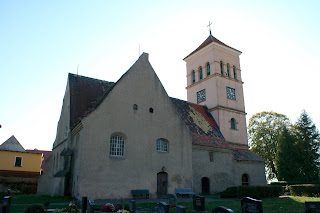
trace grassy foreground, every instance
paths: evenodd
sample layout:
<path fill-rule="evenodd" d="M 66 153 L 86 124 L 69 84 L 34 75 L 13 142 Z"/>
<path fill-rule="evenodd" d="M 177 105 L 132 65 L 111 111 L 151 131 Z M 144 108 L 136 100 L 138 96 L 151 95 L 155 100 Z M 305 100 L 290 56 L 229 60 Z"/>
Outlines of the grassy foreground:
<path fill-rule="evenodd" d="M 288 197 L 272 198 L 268 198 L 262 199 L 263 205 L 263 212 L 266 213 L 284 213 L 282 212 L 299 213 L 304 212 L 305 210 L 304 201 L 316 201 L 320 202 L 320 198 L 310 197 L 306 197 L 290 196 Z M 68 203 L 74 199 L 71 197 L 53 197 L 47 196 L 25 195 L 12 195 L 12 204 L 10 212 L 15 213 L 23 213 L 30 205 L 36 203 L 43 204 L 50 201 L 50 208 L 57 208 L 59 209 L 68 207 Z M 237 213 L 241 213 L 241 206 L 240 199 L 217 199 L 214 197 L 217 200 L 210 202 L 206 202 L 206 211 L 210 212 L 213 209 L 218 206 L 223 206 L 227 207 L 231 209 Z M 188 212 L 192 212 L 192 202 L 184 202 L 178 204 L 185 206 Z M 148 207 L 156 206 L 156 203 L 147 203 L 143 204 L 137 203 L 137 207 Z"/>

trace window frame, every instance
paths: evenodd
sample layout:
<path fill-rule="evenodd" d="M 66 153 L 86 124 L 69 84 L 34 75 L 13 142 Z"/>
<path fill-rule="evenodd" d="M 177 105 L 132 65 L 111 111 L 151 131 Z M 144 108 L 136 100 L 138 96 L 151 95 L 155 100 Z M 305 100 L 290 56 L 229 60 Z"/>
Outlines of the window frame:
<path fill-rule="evenodd" d="M 125 141 L 126 141 L 125 137 L 122 136 L 118 134 L 117 134 L 110 136 L 110 147 L 109 156 L 112 157 L 125 157 Z"/>
<path fill-rule="evenodd" d="M 193 70 L 192 73 L 192 83 L 193 85 L 196 81 L 195 74 L 195 70 Z"/>
<path fill-rule="evenodd" d="M 167 140 L 163 138 L 160 138 L 156 140 L 156 151 L 159 152 L 164 153 L 168 153 L 169 151 L 169 144 L 168 140 Z"/>
<path fill-rule="evenodd" d="M 15 156 L 15 160 L 14 165 L 16 167 L 22 167 L 22 165 L 23 157 L 21 156 Z M 17 165 L 17 161 L 18 163 L 17 159 L 20 159 L 20 161 L 19 165 Z"/>
<path fill-rule="evenodd" d="M 224 72 L 223 61 L 220 61 L 220 65 L 221 75 L 224 76 Z"/>
<path fill-rule="evenodd" d="M 234 79 L 237 79 L 236 68 L 234 65 L 233 68 Z"/>
<path fill-rule="evenodd" d="M 203 75 L 202 66 L 200 66 L 199 69 L 199 80 L 202 80 L 203 79 Z"/>
<path fill-rule="evenodd" d="M 233 118 L 231 118 L 230 123 L 230 127 L 232 130 L 236 130 L 237 129 L 236 120 Z"/>
<path fill-rule="evenodd" d="M 227 76 L 230 77 L 230 66 L 228 62 L 227 65 Z"/>
<path fill-rule="evenodd" d="M 210 76 L 211 72 L 210 68 L 210 64 L 211 63 L 207 62 L 207 67 L 206 65 L 207 71 L 207 76 Z"/>

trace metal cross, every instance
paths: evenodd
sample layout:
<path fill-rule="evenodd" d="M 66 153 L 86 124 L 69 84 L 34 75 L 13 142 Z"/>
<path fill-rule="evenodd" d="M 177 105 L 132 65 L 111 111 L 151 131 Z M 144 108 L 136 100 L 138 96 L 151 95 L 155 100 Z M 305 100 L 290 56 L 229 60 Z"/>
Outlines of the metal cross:
<path fill-rule="evenodd" d="M 209 20 L 209 25 L 206 27 L 209 27 L 210 36 L 211 34 L 211 26 L 212 22 L 211 24 Z"/>

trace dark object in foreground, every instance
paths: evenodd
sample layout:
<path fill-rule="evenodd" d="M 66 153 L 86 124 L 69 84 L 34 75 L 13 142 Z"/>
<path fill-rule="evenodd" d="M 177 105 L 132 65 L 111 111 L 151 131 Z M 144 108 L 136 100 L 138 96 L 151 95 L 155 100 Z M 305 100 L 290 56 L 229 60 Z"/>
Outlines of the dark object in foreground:
<path fill-rule="evenodd" d="M 257 200 L 249 197 L 244 197 L 241 201 L 241 203 L 242 213 L 263 213 L 262 202 L 261 200 Z"/>
<path fill-rule="evenodd" d="M 223 206 L 220 206 L 216 207 L 213 211 L 212 209 L 211 213 L 234 213 L 234 211 L 230 209 Z"/>

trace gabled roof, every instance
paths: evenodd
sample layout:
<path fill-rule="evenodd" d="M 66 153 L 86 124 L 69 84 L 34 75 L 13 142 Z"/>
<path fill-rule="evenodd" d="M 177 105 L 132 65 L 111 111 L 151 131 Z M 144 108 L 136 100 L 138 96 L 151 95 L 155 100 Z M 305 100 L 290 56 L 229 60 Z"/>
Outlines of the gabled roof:
<path fill-rule="evenodd" d="M 87 77 L 73 74 L 69 73 L 69 77 L 70 99 L 70 128 L 72 129 L 84 117 L 88 115 L 97 108 L 100 103 L 104 98 L 115 83 Z"/>
<path fill-rule="evenodd" d="M 227 45 L 216 38 L 210 34 L 208 38 L 196 49 L 183 59 L 184 60 L 190 56 L 197 52 L 208 45 L 214 42 L 215 43 L 219 44 L 226 47 L 236 51 L 240 53 L 242 52 L 238 50 Z"/>
<path fill-rule="evenodd" d="M 223 136 L 216 122 L 209 111 L 208 111 L 207 107 L 195 104 L 185 101 L 174 98 L 171 99 L 182 119 L 188 127 L 190 131 L 193 136 L 193 140 L 192 143 L 196 145 L 202 145 L 214 147 L 219 148 L 225 148 L 230 149 L 231 147 L 227 142 Z"/>
<path fill-rule="evenodd" d="M 25 150 L 16 138 L 13 135 L 3 143 L 0 146 L 0 150 L 13 151 L 25 152 Z"/>

